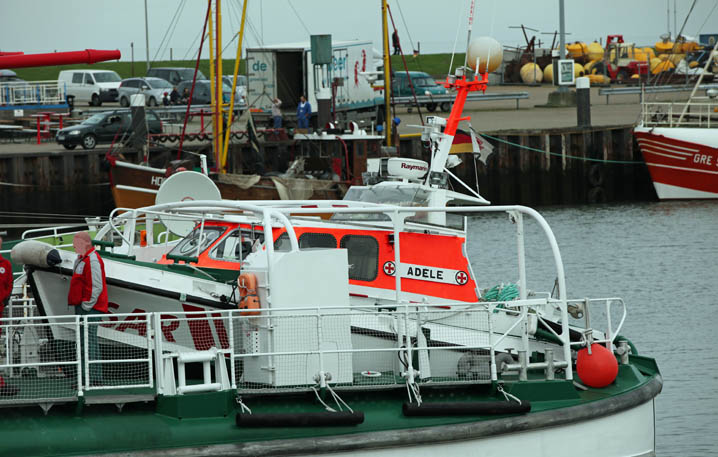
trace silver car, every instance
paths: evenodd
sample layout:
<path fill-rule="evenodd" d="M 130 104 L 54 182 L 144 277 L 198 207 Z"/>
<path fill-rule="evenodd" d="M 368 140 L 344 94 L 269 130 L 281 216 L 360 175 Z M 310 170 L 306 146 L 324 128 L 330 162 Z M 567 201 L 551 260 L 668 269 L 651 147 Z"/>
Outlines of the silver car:
<path fill-rule="evenodd" d="M 125 107 L 129 106 L 131 96 L 142 92 L 145 96 L 147 106 L 156 106 L 161 103 L 165 94 L 169 98 L 173 88 L 171 84 L 164 79 L 153 77 L 138 77 L 123 80 L 120 85 L 118 91 L 118 96 L 120 104 Z"/>

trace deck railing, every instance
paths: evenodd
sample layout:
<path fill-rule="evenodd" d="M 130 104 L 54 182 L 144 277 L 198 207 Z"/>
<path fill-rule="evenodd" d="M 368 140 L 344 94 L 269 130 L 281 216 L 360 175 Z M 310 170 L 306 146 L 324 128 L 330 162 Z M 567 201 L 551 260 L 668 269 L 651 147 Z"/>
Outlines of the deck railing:
<path fill-rule="evenodd" d="M 681 120 L 680 118 L 686 103 L 656 102 L 643 103 L 641 115 L 642 123 L 643 127 L 675 127 L 698 128 L 709 128 L 718 126 L 718 100 L 712 100 L 708 102 L 700 103 L 692 102 L 688 110 Z"/>

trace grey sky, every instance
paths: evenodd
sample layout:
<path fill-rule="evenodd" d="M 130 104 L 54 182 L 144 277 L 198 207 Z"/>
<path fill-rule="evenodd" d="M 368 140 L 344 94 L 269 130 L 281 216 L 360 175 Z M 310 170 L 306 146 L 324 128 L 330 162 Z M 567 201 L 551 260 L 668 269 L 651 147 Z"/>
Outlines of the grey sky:
<path fill-rule="evenodd" d="M 0 0 L 0 51 L 46 52 L 78 50 L 88 48 L 121 50 L 124 60 L 130 60 L 130 42 L 134 42 L 135 60 L 145 60 L 144 0 Z M 370 39 L 378 50 L 381 44 L 380 0 L 249 0 L 250 23 L 245 38 L 245 46 L 307 41 L 310 33 L 331 33 L 334 40 Z M 566 0 L 567 41 L 604 39 L 607 34 L 622 33 L 627 40 L 642 45 L 652 45 L 667 28 L 666 0 Z M 450 52 L 459 26 L 458 51 L 465 47 L 468 0 L 388 0 L 405 51 L 410 51 L 410 35 L 414 43 L 421 42 L 422 53 Z M 175 59 L 188 58 L 195 53 L 207 3 L 202 0 L 148 0 L 150 27 L 150 59 L 160 58 L 169 59 L 170 46 Z M 507 27 L 522 24 L 548 33 L 558 28 L 558 0 L 511 1 L 486 0 L 478 2 L 473 35 L 492 35 L 503 44 L 515 46 L 524 42 L 521 31 Z M 714 9 L 716 0 L 699 0 L 685 28 L 685 34 L 718 33 L 718 8 Z M 238 29 L 242 0 L 223 0 L 223 40 L 226 44 Z M 693 0 L 675 0 L 679 29 Z M 167 44 L 160 45 L 178 8 L 181 8 L 177 25 Z M 237 50 L 235 41 L 226 51 L 225 58 L 231 58 Z M 670 0 L 670 15 L 672 28 L 674 0 Z M 541 39 L 550 43 L 551 35 L 540 35 Z M 207 57 L 206 47 L 202 56 Z"/>

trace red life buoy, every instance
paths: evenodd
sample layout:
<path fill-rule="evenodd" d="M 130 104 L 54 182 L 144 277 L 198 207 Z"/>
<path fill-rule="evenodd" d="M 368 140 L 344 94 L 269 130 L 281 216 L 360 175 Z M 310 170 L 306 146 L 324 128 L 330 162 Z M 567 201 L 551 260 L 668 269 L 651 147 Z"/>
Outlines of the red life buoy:
<path fill-rule="evenodd" d="M 259 315 L 260 303 L 257 292 L 257 280 L 256 275 L 249 273 L 244 273 L 239 275 L 238 280 L 238 286 L 240 294 L 239 309 L 250 310 L 254 311 L 246 311 L 240 312 L 240 315 L 245 316 L 252 316 Z"/>

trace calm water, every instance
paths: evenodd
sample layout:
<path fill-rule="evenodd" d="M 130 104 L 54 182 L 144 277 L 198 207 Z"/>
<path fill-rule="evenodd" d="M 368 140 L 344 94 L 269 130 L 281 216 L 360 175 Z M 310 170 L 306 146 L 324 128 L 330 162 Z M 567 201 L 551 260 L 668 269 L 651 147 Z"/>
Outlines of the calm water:
<path fill-rule="evenodd" d="M 621 332 L 635 343 L 640 353 L 656 358 L 664 379 L 664 387 L 656 402 L 656 443 L 659 456 L 701 456 L 718 454 L 718 352 L 716 348 L 718 314 L 718 202 L 670 202 L 597 206 L 546 208 L 541 211 L 553 230 L 560 246 L 566 273 L 568 294 L 572 298 L 621 296 L 628 305 L 628 318 Z M 517 282 L 515 229 L 504 215 L 479 218 L 470 222 L 469 252 L 482 288 L 503 282 Z M 528 285 L 532 291 L 550 291 L 556 275 L 546 239 L 536 223 L 526 222 L 525 226 Z M 605 318 L 597 314 L 591 318 L 594 327 L 605 329 Z"/>

